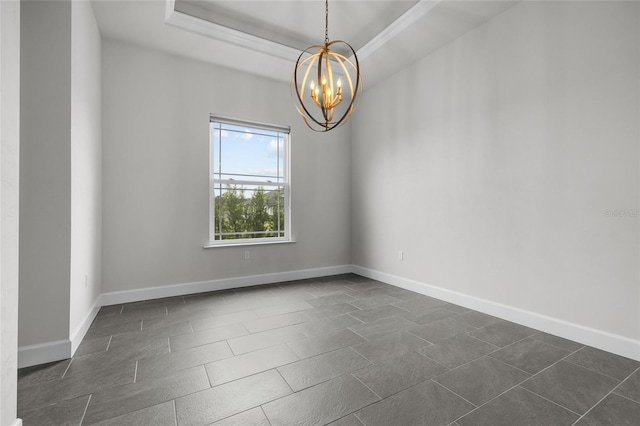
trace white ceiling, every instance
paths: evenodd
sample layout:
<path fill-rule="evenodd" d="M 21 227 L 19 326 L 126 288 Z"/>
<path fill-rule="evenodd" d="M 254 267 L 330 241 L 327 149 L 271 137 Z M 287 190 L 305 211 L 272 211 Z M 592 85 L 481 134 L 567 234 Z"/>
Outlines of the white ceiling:
<path fill-rule="evenodd" d="M 94 11 L 103 37 L 120 40 L 288 82 L 301 49 L 316 44 L 323 44 L 325 24 L 324 0 L 238 0 L 228 1 L 200 0 L 92 0 Z M 351 44 L 358 54 L 365 89 L 430 53 L 514 5 L 518 1 L 502 0 L 487 1 L 483 0 L 329 0 L 329 40 L 343 40 Z"/>

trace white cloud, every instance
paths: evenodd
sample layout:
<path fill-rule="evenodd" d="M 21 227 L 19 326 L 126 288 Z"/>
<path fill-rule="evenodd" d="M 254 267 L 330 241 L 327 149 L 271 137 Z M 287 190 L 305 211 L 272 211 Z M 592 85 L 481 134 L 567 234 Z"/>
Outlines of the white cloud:
<path fill-rule="evenodd" d="M 285 143 L 281 140 L 278 144 L 278 140 L 271 140 L 268 146 L 267 151 L 270 156 L 274 156 L 278 154 L 278 148 L 281 157 L 283 156 L 284 144 Z"/>

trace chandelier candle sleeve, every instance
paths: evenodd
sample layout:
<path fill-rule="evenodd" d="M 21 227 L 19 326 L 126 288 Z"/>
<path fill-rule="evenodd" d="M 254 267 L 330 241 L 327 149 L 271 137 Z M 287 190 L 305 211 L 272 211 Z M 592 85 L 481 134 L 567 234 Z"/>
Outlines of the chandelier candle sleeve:
<path fill-rule="evenodd" d="M 308 127 L 315 131 L 328 131 L 346 123 L 355 109 L 357 99 L 362 86 L 357 55 L 352 47 L 348 43 L 339 40 L 330 42 L 328 36 L 328 0 L 325 3 L 326 21 L 324 46 L 316 45 L 305 49 L 300 55 L 296 63 L 291 85 L 292 93 L 298 110 Z M 308 86 L 308 97 L 304 94 Z M 343 89 L 343 79 L 347 83 Z"/>

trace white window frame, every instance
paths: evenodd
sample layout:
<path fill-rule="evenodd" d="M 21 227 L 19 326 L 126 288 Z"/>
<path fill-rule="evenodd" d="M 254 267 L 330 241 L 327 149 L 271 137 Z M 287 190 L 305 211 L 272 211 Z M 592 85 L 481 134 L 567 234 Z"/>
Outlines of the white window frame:
<path fill-rule="evenodd" d="M 209 230 L 209 241 L 204 248 L 227 246 L 252 245 L 293 242 L 291 235 L 291 188 L 290 171 L 291 131 L 289 126 L 276 125 L 238 119 L 211 114 L 209 122 Z M 245 127 L 251 130 L 263 130 L 283 134 L 284 146 L 283 164 L 282 171 L 282 183 L 272 183 L 235 176 L 239 179 L 223 179 L 214 173 L 214 123 L 219 123 L 223 126 L 228 125 Z M 216 189 L 221 190 L 222 186 L 227 184 L 269 187 L 276 189 L 282 186 L 284 195 L 284 236 L 257 238 L 247 238 L 225 239 L 221 238 L 222 233 L 216 233 L 215 228 Z M 218 137 L 220 142 L 222 144 L 222 138 Z"/>

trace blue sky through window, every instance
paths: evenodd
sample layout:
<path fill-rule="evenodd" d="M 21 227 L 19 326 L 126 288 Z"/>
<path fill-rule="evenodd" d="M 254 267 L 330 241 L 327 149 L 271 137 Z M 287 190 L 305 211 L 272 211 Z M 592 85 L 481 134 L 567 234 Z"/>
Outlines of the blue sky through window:
<path fill-rule="evenodd" d="M 225 179 L 279 182 L 283 180 L 284 160 L 284 134 L 274 131 L 243 127 L 214 122 L 211 126 L 213 143 L 212 156 L 214 178 Z"/>

